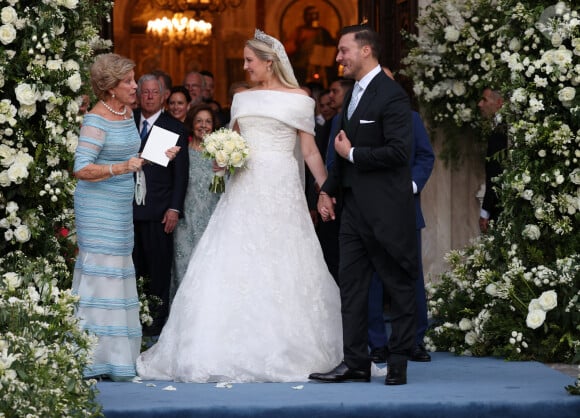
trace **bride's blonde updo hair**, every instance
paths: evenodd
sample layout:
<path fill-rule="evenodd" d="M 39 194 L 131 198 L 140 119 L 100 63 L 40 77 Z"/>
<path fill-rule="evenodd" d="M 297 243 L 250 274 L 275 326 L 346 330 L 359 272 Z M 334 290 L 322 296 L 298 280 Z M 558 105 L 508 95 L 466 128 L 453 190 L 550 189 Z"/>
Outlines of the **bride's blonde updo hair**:
<path fill-rule="evenodd" d="M 278 40 L 256 29 L 256 33 L 254 38 L 247 41 L 246 46 L 252 50 L 261 61 L 272 61 L 272 72 L 281 82 L 286 88 L 298 88 L 299 86 L 283 46 Z"/>

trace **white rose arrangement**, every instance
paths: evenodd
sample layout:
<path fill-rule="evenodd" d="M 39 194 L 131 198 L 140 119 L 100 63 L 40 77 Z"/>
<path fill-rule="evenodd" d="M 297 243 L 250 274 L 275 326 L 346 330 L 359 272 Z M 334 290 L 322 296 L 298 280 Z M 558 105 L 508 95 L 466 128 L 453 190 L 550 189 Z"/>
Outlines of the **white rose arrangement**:
<path fill-rule="evenodd" d="M 418 35 L 408 36 L 412 42 L 408 56 L 404 58 L 404 73 L 413 79 L 415 92 L 432 127 L 454 125 L 478 128 L 477 107 L 483 87 L 495 87 L 501 91 L 505 100 L 501 115 L 509 140 L 509 150 L 502 163 L 502 174 L 497 177 L 495 183 L 502 209 L 490 234 L 476 237 L 464 248 L 452 251 L 445 257 L 452 268 L 430 287 L 429 310 L 436 326 L 429 330 L 425 342 L 430 348 L 477 356 L 501 356 L 509 360 L 529 360 L 570 363 L 577 363 L 580 353 L 580 290 L 580 257 L 578 242 L 580 219 L 580 13 L 577 1 L 532 0 L 504 1 L 466 0 L 437 0 L 429 3 L 418 19 Z M 566 390 L 580 396 L 580 378 Z M 485 311 L 489 319 L 478 323 L 479 313 Z M 444 144 L 453 137 L 447 131 Z M 472 109 L 471 120 L 464 112 Z M 463 134 L 457 138 L 472 138 Z"/>
<path fill-rule="evenodd" d="M 543 325 L 546 318 L 546 313 L 551 310 L 557 307 L 557 294 L 553 289 L 542 293 L 538 299 L 532 299 L 529 304 L 528 309 L 528 314 L 526 320 L 526 325 L 532 329 L 536 329 Z"/>
<path fill-rule="evenodd" d="M 222 128 L 205 136 L 202 142 L 203 156 L 209 159 L 213 159 L 222 170 L 215 173 L 209 188 L 212 193 L 223 193 L 225 190 L 225 182 L 224 177 L 226 173 L 233 174 L 237 168 L 243 167 L 249 154 L 249 149 L 245 140 L 239 133 L 233 130 L 225 128 Z"/>
<path fill-rule="evenodd" d="M 100 24 L 111 16 L 111 0 L 92 2 L 73 0 L 56 0 L 34 1 L 8 0 L 0 4 L 0 313 L 0 417 L 6 412 L 12 416 L 77 416 L 90 417 L 102 415 L 94 393 L 95 380 L 83 379 L 83 371 L 90 360 L 94 338 L 82 330 L 74 313 L 78 298 L 71 294 L 70 290 L 76 252 L 73 200 L 76 179 L 70 174 L 81 123 L 78 104 L 90 89 L 88 68 L 97 53 L 109 51 L 112 42 L 99 38 Z"/>

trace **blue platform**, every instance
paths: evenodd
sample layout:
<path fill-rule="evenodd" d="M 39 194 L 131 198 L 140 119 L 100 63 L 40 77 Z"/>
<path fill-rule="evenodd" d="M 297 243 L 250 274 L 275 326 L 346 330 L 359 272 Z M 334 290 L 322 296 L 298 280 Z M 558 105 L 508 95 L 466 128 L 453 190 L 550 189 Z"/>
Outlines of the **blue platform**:
<path fill-rule="evenodd" d="M 373 417 L 484 418 L 532 418 L 537 417 L 580 418 L 580 396 L 569 395 L 565 390 L 565 386 L 574 384 L 574 378 L 537 362 L 508 362 L 495 358 L 457 357 L 449 353 L 432 353 L 433 361 L 429 363 L 409 363 L 407 386 L 384 386 L 382 377 L 374 377 L 371 383 L 352 383 L 326 384 L 314 382 L 233 384 L 231 388 L 219 388 L 214 384 L 191 384 L 161 381 L 134 383 L 99 382 L 97 386 L 99 391 L 98 399 L 107 418 L 156 417 L 274 417 L 278 418 L 291 417 Z M 170 385 L 177 390 L 162 390 Z M 301 385 L 301 389 L 293 388 Z"/>

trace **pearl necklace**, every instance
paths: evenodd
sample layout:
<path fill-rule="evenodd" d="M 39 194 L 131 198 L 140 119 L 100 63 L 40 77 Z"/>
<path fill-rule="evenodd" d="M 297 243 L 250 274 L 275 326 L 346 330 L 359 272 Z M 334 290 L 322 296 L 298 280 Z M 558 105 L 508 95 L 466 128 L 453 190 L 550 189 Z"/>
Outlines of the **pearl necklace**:
<path fill-rule="evenodd" d="M 122 112 L 118 111 L 116 111 L 104 101 L 102 100 L 100 100 L 100 101 L 107 110 L 116 115 L 125 117 L 125 116 L 127 112 L 127 108 L 128 107 L 124 106 L 124 110 Z"/>

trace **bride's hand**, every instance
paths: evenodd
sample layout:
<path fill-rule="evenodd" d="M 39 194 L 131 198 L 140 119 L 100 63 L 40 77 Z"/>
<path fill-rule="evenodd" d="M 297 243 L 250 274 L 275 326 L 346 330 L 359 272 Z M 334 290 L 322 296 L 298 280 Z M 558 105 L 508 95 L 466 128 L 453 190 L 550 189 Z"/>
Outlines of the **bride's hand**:
<path fill-rule="evenodd" d="M 225 167 L 220 167 L 214 159 L 212 167 L 213 171 L 213 172 L 217 172 L 224 171 L 225 169 Z"/>
<path fill-rule="evenodd" d="M 326 222 L 330 220 L 335 220 L 335 215 L 334 208 L 335 200 L 324 192 L 320 192 L 317 207 L 323 221 Z"/>

